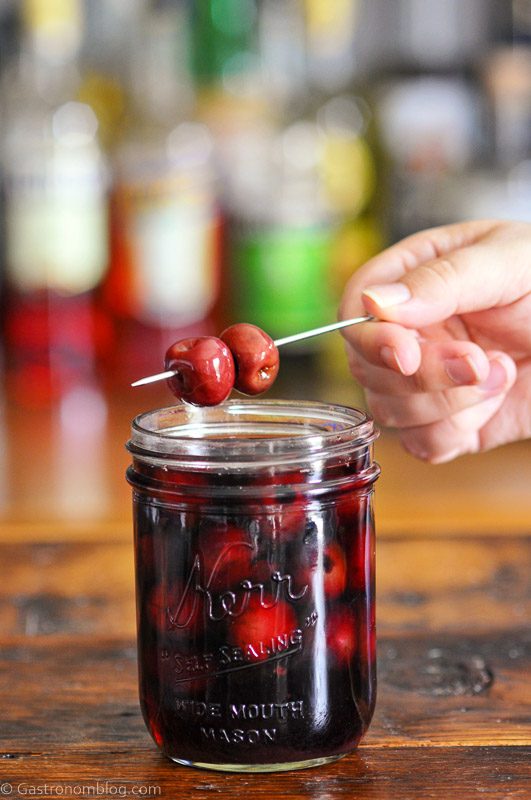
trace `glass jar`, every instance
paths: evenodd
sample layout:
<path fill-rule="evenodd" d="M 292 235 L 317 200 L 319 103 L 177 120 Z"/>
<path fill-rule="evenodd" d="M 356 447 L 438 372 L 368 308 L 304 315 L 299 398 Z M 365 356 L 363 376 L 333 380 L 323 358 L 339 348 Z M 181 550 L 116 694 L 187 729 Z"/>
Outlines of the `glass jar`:
<path fill-rule="evenodd" d="M 326 763 L 352 751 L 368 727 L 375 703 L 374 540 L 372 493 L 380 469 L 371 456 L 376 434 L 371 418 L 361 411 L 320 403 L 240 399 L 205 409 L 183 405 L 148 412 L 135 419 L 128 447 L 133 462 L 127 473 L 134 499 L 140 696 L 146 726 L 165 755 L 180 764 L 229 771 L 269 771 L 303 768 Z"/>

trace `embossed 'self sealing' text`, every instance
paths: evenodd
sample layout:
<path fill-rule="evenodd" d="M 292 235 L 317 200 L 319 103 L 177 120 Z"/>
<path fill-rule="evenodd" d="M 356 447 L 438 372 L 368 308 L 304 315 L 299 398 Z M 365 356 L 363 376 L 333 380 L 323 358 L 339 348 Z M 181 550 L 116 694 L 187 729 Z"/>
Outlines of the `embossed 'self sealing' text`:
<path fill-rule="evenodd" d="M 298 628 L 291 631 L 279 634 L 267 641 L 258 641 L 241 646 L 223 645 L 215 652 L 187 655 L 178 651 L 173 653 L 166 647 L 161 652 L 161 660 L 166 661 L 171 660 L 174 677 L 173 684 L 177 684 L 193 680 L 199 677 L 212 677 L 254 666 L 259 666 L 265 662 L 261 659 L 272 660 L 283 659 L 302 651 L 304 631 Z M 306 628 L 314 627 L 317 618 L 316 614 L 311 614 L 306 624 Z"/>

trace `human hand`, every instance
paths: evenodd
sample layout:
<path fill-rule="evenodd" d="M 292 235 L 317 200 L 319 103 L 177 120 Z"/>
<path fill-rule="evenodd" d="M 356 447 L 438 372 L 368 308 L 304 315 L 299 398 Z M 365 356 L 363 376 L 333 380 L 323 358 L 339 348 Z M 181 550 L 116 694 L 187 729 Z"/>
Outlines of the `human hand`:
<path fill-rule="evenodd" d="M 479 221 L 440 227 L 412 235 L 376 256 L 353 274 L 346 287 L 340 309 L 340 319 L 370 313 L 380 320 L 344 329 L 351 372 L 365 388 L 369 410 L 380 424 L 397 428 L 402 445 L 412 454 L 431 463 L 442 463 L 464 453 L 481 451 L 531 435 L 531 224 L 490 221 Z"/>

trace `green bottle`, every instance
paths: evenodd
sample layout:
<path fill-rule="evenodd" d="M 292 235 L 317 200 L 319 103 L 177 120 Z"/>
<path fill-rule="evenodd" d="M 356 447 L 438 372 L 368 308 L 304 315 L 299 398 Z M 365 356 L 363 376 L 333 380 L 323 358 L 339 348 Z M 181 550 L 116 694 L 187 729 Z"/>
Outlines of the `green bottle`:
<path fill-rule="evenodd" d="M 248 71 L 250 63 L 254 60 L 254 49 L 253 42 L 256 30 L 257 6 L 255 0 L 198 0 L 191 4 L 192 45 L 191 49 L 192 71 L 198 85 L 209 86 L 220 84 L 234 75 Z"/>
<path fill-rule="evenodd" d="M 316 127 L 312 122 L 300 121 L 272 136 L 269 148 L 262 149 L 261 163 L 253 182 L 246 181 L 246 191 L 234 192 L 236 224 L 232 236 L 231 262 L 234 310 L 235 316 L 264 328 L 275 338 L 325 324 L 334 319 L 336 311 L 329 279 L 331 247 L 337 223 L 329 208 L 319 170 L 319 150 L 321 145 Z M 309 339 L 308 347 L 316 347 L 315 343 Z"/>

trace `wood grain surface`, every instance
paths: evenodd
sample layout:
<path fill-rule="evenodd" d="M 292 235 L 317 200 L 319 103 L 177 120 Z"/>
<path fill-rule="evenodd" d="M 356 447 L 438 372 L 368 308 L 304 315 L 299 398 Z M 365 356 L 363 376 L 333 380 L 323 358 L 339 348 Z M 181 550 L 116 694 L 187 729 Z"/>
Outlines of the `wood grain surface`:
<path fill-rule="evenodd" d="M 182 768 L 164 760 L 148 745 L 131 743 L 121 747 L 110 745 L 97 752 L 80 747 L 49 753 L 35 745 L 31 753 L 12 753 L 13 758 L 0 760 L 1 777 L 13 787 L 12 796 L 28 796 L 28 786 L 48 788 L 50 797 L 65 797 L 65 787 L 80 787 L 89 787 L 95 793 L 101 787 L 101 797 L 131 796 L 134 789 L 140 796 L 168 798 L 172 800 L 231 800 L 254 797 L 264 800 L 299 800 L 304 797 L 313 800 L 358 800 L 393 800 L 398 797 L 407 800 L 468 800 L 485 797 L 497 800 L 529 800 L 529 749 L 520 747 L 442 747 L 436 748 L 414 747 L 406 752 L 402 749 L 365 747 L 337 762 L 314 770 L 267 775 L 209 773 Z"/>
<path fill-rule="evenodd" d="M 65 784 L 106 780 L 161 787 L 164 796 L 180 787 L 178 797 L 233 796 L 251 785 L 258 796 L 340 797 L 354 791 L 362 797 L 444 797 L 450 786 L 471 796 L 480 786 L 500 797 L 524 797 L 529 789 L 531 634 L 526 626 L 529 598 L 528 542 L 523 537 L 486 539 L 457 536 L 425 540 L 384 538 L 379 543 L 379 682 L 377 710 L 369 733 L 357 754 L 307 775 L 201 777 L 200 773 L 167 763 L 151 744 L 138 708 L 130 547 L 124 543 L 75 542 L 3 545 L 0 549 L 4 577 L 0 591 L 0 696 L 2 700 L 0 782 L 61 781 Z M 461 564 L 451 556 L 460 552 Z"/>

